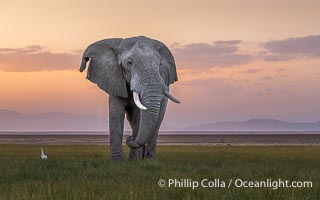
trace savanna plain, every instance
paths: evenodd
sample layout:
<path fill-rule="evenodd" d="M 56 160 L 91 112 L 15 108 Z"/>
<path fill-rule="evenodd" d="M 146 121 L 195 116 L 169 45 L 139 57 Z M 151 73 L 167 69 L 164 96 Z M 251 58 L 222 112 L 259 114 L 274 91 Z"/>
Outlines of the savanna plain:
<path fill-rule="evenodd" d="M 297 145 L 291 146 L 235 146 L 231 145 L 219 146 L 173 145 L 158 145 L 157 156 L 155 160 L 128 160 L 113 162 L 108 159 L 109 145 L 45 145 L 1 144 L 0 149 L 0 199 L 137 199 L 320 199 L 320 146 L 301 146 Z M 308 180 L 314 182 L 311 188 L 238 188 L 233 185 L 228 189 L 228 183 L 230 179 L 239 179 L 257 181 L 270 179 L 279 180 L 303 181 Z M 204 179 L 226 181 L 226 187 L 218 187 L 208 188 L 198 187 L 193 189 L 189 187 L 159 187 L 157 182 L 161 179 L 167 181 L 171 179 L 188 179 L 199 181 Z M 44 161 L 40 159 L 40 147 L 45 147 L 48 160 Z M 128 149 L 124 145 L 125 154 L 127 157 Z"/>

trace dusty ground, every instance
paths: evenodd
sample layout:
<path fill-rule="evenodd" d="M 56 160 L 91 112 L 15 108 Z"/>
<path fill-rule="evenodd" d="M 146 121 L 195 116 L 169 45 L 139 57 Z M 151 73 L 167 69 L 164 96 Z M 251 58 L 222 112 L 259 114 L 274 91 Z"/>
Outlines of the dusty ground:
<path fill-rule="evenodd" d="M 160 134 L 158 138 L 158 144 L 163 145 L 169 144 L 200 145 L 320 145 L 320 133 L 314 132 L 222 132 L 181 132 L 166 132 Z M 109 137 L 106 133 L 98 132 L 87 132 L 83 133 L 69 132 L 65 133 L 61 132 L 41 133 L 33 133 L 0 133 L 0 144 L 108 144 Z M 127 136 L 124 136 L 124 141 L 125 139 Z"/>

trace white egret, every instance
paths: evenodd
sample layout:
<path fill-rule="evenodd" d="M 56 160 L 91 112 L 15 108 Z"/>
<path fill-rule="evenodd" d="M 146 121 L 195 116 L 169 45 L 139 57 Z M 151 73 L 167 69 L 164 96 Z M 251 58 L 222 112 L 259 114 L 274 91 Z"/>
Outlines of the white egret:
<path fill-rule="evenodd" d="M 44 154 L 44 150 L 45 149 L 41 148 L 41 159 L 43 160 L 47 160 L 47 155 Z"/>

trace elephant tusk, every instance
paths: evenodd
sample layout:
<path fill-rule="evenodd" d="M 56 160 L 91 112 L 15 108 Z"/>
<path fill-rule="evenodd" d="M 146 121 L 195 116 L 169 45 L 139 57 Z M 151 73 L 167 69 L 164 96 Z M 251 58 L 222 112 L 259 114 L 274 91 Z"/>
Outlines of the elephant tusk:
<path fill-rule="evenodd" d="M 182 103 L 167 91 L 164 91 L 164 95 L 166 96 L 172 101 L 176 103 Z"/>
<path fill-rule="evenodd" d="M 147 108 L 141 104 L 139 97 L 139 94 L 137 92 L 133 91 L 133 95 L 134 101 L 137 107 L 138 107 L 143 110 L 146 110 Z"/>

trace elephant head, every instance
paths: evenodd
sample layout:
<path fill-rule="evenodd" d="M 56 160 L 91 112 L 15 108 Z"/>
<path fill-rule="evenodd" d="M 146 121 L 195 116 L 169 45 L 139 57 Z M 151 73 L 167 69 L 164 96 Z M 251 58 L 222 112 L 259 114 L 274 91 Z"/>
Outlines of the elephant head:
<path fill-rule="evenodd" d="M 159 116 L 160 106 L 162 99 L 167 97 L 176 103 L 181 103 L 169 93 L 169 85 L 178 80 L 174 58 L 169 49 L 162 42 L 141 36 L 124 39 L 119 38 L 102 40 L 92 44 L 85 50 L 80 67 L 80 72 L 84 71 L 86 67 L 86 63 L 90 60 L 87 72 L 87 79 L 96 84 L 104 91 L 111 95 L 123 98 L 133 98 L 136 105 L 140 110 L 140 124 L 138 133 L 136 138 L 127 138 L 126 142 L 129 147 L 134 148 L 138 148 L 144 145 L 152 135 L 155 126 Z"/>

